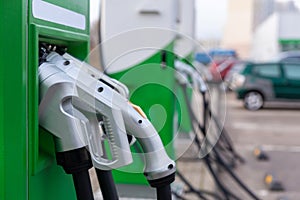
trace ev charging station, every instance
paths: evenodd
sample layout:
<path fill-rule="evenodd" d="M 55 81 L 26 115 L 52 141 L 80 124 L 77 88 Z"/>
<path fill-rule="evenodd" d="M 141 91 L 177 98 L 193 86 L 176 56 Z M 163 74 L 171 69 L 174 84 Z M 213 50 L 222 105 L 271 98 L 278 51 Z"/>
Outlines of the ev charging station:
<path fill-rule="evenodd" d="M 175 48 L 175 52 L 183 58 L 181 59 L 185 59 L 189 62 L 192 63 L 194 60 L 194 56 L 196 48 L 196 45 L 194 41 L 195 37 L 195 0 L 179 0 L 179 14 L 178 31 L 179 33 L 176 42 Z"/>
<path fill-rule="evenodd" d="M 177 39 L 175 43 L 175 48 L 174 50 L 176 55 L 178 56 L 176 64 L 181 62 L 188 65 L 192 65 L 194 61 L 194 57 L 196 46 L 194 39 L 195 33 L 195 0 L 179 0 L 179 9 L 178 14 L 179 12 L 177 31 L 178 29 Z M 190 122 L 190 118 L 188 114 L 188 109 L 185 104 L 183 95 L 182 91 L 180 87 L 176 87 L 177 89 L 177 93 L 179 101 L 178 102 L 177 109 L 179 118 L 177 119 L 181 122 L 179 125 L 179 133 L 191 133 L 192 129 Z M 188 91 L 190 97 L 192 95 L 192 91 Z"/>
<path fill-rule="evenodd" d="M 90 168 L 95 167 L 96 173 L 104 200 L 118 200 L 119 196 L 112 177 L 111 169 L 121 196 L 137 198 L 155 198 L 154 190 L 150 190 L 149 185 L 156 189 L 157 200 L 172 200 L 172 193 L 181 196 L 171 189 L 170 184 L 175 180 L 176 166 L 175 161 L 174 138 L 178 136 L 177 130 L 195 133 L 195 142 L 200 153 L 201 144 L 192 123 L 196 122 L 204 137 L 207 131 L 194 115 L 187 89 L 194 88 L 201 92 L 204 99 L 207 88 L 199 73 L 192 67 L 194 46 L 192 41 L 194 30 L 194 0 L 167 0 L 156 2 L 152 0 L 102 0 L 101 25 L 100 29 L 102 42 L 100 46 L 101 57 L 105 74 L 84 61 L 90 53 L 89 10 L 89 1 L 69 0 L 22 0 L 18 1 L 2 1 L 0 7 L 1 19 L 0 90 L 0 199 L 6 200 L 94 200 L 89 173 Z M 232 171 L 223 158 L 243 160 L 232 147 L 231 139 L 223 133 L 223 144 L 212 149 L 213 157 L 204 157 L 208 167 L 215 179 L 219 183 L 211 162 L 215 159 L 253 199 L 258 199 Z M 223 184 L 218 185 L 226 198 L 238 198 Z M 193 189 L 191 185 L 184 181 L 193 193 L 201 197 L 203 191 Z M 204 111 L 209 110 L 217 125 L 219 121 L 214 116 L 219 114 L 206 107 Z M 176 111 L 181 115 L 182 121 L 176 120 Z M 182 101 L 186 102 L 186 107 L 181 108 Z M 204 192 L 208 195 L 217 196 L 213 193 Z M 176 101 L 180 103 L 180 108 L 176 107 Z M 181 34 L 192 38 L 187 40 Z M 178 171 L 178 178 L 183 178 Z M 215 103 L 213 98 L 210 103 Z"/>
<path fill-rule="evenodd" d="M 171 0 L 158 1 L 146 0 L 102 0 L 101 23 L 101 45 L 102 57 L 106 73 L 127 85 L 131 94 L 130 101 L 141 106 L 144 111 L 158 131 L 164 144 L 169 156 L 174 157 L 173 139 L 175 130 L 174 125 L 174 113 L 175 109 L 174 90 L 175 85 L 174 70 L 174 48 L 176 37 L 176 33 L 172 31 L 176 29 L 177 12 L 178 6 L 177 1 Z M 129 195 L 128 191 L 134 191 L 136 196 L 145 197 L 153 197 L 153 192 L 149 191 L 146 180 L 141 172 L 143 165 L 143 158 L 133 155 L 134 163 L 120 170 L 115 170 L 113 173 L 120 195 Z M 132 146 L 132 152 L 139 152 L 138 147 Z"/>
<path fill-rule="evenodd" d="M 1 148 L 0 153 L 0 199 L 36 200 L 45 199 L 56 199 L 58 200 L 75 199 L 76 195 L 72 181 L 72 177 L 66 174 L 61 167 L 56 164 L 54 146 L 52 135 L 39 127 L 38 113 L 39 99 L 39 82 L 38 77 L 39 55 L 39 43 L 43 42 L 52 44 L 65 46 L 71 54 L 75 56 L 79 59 L 83 59 L 87 56 L 89 49 L 89 1 L 62 1 L 54 0 L 50 1 L 38 0 L 21 0 L 19 1 L 3 1 L 0 7 L 0 11 L 3 16 L 1 20 L 1 75 L 1 88 L 4 88 L 1 94 L 1 106 L 0 110 L 1 120 L 0 144 Z"/>
<path fill-rule="evenodd" d="M 150 185 L 157 189 L 157 199 L 162 200 L 171 199 L 171 193 L 170 184 L 174 181 L 176 168 L 175 163 L 168 155 L 157 131 L 145 115 L 140 107 L 128 101 L 128 90 L 125 85 L 107 76 L 90 65 L 81 61 L 86 58 L 89 51 L 89 1 L 78 2 L 70 1 L 52 1 L 34 0 L 17 2 L 5 2 L 1 9 L 4 16 L 1 21 L 5 29 L 1 29 L 1 36 L 8 39 L 2 43 L 1 60 L 2 92 L 4 97 L 1 101 L 1 132 L 0 142 L 1 146 L 0 156 L 1 160 L 0 171 L 0 199 L 65 199 L 94 200 L 88 169 L 95 166 L 100 186 L 104 199 L 119 199 L 109 170 L 126 166 L 132 162 L 132 154 L 130 150 L 130 140 L 135 137 L 138 142 L 140 150 L 144 160 L 143 173 Z M 2 48 L 7 45 L 7 49 Z"/>

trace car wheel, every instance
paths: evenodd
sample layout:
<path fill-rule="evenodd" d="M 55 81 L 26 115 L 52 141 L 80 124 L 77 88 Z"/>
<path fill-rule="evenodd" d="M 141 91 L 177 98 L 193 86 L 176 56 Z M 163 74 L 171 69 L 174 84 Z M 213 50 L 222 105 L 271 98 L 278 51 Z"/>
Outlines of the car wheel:
<path fill-rule="evenodd" d="M 245 95 L 244 100 L 244 107 L 249 110 L 258 110 L 262 107 L 264 102 L 263 97 L 260 93 L 255 91 L 250 91 L 252 92 L 249 92 Z"/>

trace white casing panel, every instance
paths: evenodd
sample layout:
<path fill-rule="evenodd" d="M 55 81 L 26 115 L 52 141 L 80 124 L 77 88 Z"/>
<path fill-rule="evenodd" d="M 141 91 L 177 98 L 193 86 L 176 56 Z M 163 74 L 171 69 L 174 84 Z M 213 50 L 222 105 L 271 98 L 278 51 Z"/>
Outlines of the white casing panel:
<path fill-rule="evenodd" d="M 195 47 L 195 42 L 193 41 L 195 37 L 195 0 L 179 0 L 179 15 L 178 34 L 178 38 L 176 42 L 175 49 L 176 54 L 179 55 L 184 58 L 194 51 Z"/>
<path fill-rule="evenodd" d="M 101 21 L 101 28 L 100 26 L 102 44 L 101 48 L 103 61 L 105 70 L 109 73 L 114 73 L 122 71 L 131 67 L 147 59 L 157 52 L 160 49 L 165 47 L 175 39 L 175 32 L 170 30 L 175 30 L 176 26 L 177 8 L 177 1 L 171 0 L 103 0 L 102 4 Z"/>

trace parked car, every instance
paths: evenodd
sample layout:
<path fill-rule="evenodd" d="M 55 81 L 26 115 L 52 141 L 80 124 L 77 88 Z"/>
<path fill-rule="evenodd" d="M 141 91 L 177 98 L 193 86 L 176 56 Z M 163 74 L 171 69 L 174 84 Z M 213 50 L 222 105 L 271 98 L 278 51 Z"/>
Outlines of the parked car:
<path fill-rule="evenodd" d="M 293 99 L 294 100 L 300 100 L 300 63 L 284 63 L 250 63 L 246 64 L 244 68 L 239 73 L 234 75 L 233 79 L 234 90 L 236 93 L 238 99 L 243 99 L 245 108 L 252 110 L 257 110 L 263 107 L 264 102 L 271 101 L 284 101 Z"/>
<path fill-rule="evenodd" d="M 229 49 L 213 49 L 208 52 L 197 52 L 195 55 L 195 59 L 196 61 L 201 63 L 205 65 L 210 64 L 212 60 L 216 61 L 220 60 L 224 60 L 230 57 L 237 57 L 237 53 L 235 50 Z"/>
<path fill-rule="evenodd" d="M 227 89 L 233 90 L 234 87 L 235 89 L 235 87 L 234 83 L 235 85 L 234 77 L 244 69 L 247 63 L 246 61 L 239 61 L 235 63 L 228 72 L 225 76 L 224 81 L 225 85 Z"/>
<path fill-rule="evenodd" d="M 210 71 L 213 77 L 214 82 L 215 81 L 219 81 L 224 80 L 225 77 L 229 71 L 235 64 L 239 62 L 240 61 L 234 58 L 228 58 L 224 60 L 219 60 L 212 62 L 209 68 Z"/>

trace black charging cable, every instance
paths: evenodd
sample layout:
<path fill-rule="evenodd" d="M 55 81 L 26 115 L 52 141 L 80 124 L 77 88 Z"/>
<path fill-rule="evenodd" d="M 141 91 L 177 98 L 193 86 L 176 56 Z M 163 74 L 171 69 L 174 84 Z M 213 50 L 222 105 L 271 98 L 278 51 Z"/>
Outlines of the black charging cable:
<path fill-rule="evenodd" d="M 116 187 L 114 183 L 114 182 L 111 170 L 101 170 L 96 168 L 96 173 L 98 180 L 99 184 L 102 194 L 104 200 L 117 200 L 119 199 Z"/>
<path fill-rule="evenodd" d="M 211 118 L 216 125 L 217 129 L 221 132 L 219 140 L 218 138 L 218 142 L 216 145 L 220 146 L 224 151 L 222 152 L 226 152 L 229 151 L 229 156 L 233 157 L 232 158 L 231 161 L 233 162 L 232 166 L 235 166 L 235 161 L 237 160 L 241 163 L 245 163 L 245 160 L 237 153 L 235 149 L 232 141 L 230 137 L 225 128 L 221 126 L 219 121 L 215 115 L 213 114 L 211 109 L 209 105 L 209 102 L 206 97 L 207 92 L 203 91 L 200 91 L 202 97 L 203 107 L 202 118 L 203 116 L 203 123 L 201 126 L 200 122 L 196 122 L 198 123 L 198 127 L 204 135 L 206 135 L 208 130 L 206 126 L 208 121 L 208 118 Z"/>
<path fill-rule="evenodd" d="M 188 188 L 189 189 L 184 191 L 185 194 L 192 193 L 196 195 L 201 199 L 205 200 L 208 199 L 204 196 L 210 196 L 214 198 L 216 200 L 223 200 L 219 195 L 213 192 L 212 192 L 205 190 L 196 189 L 184 176 L 181 172 L 177 170 L 177 175 L 182 182 L 188 187 Z"/>
<path fill-rule="evenodd" d="M 217 172 L 214 171 L 212 166 L 211 165 L 210 159 L 207 157 L 211 155 L 207 155 L 202 161 L 206 164 L 208 169 L 214 178 L 217 185 L 220 189 L 226 200 L 229 200 L 229 196 L 231 196 L 235 199 L 238 200 L 238 198 L 227 189 L 221 182 L 217 177 Z M 204 194 L 200 191 L 202 190 L 197 190 L 193 187 L 192 186 L 185 177 L 181 174 L 179 178 L 181 177 L 181 179 L 185 184 L 187 186 L 190 193 L 194 193 L 196 195 L 201 199 L 204 199 Z M 195 142 L 195 143 L 198 147 L 198 149 L 201 149 L 201 144 L 200 140 L 197 135 L 197 137 L 194 138 Z M 201 161 L 199 158 L 199 152 L 196 158 L 180 158 L 180 160 L 186 160 L 188 159 L 194 161 Z M 194 133 L 196 133 L 194 125 L 192 122 L 193 117 L 190 117 L 191 121 L 190 122 L 193 129 Z M 199 126 L 198 126 L 201 132 L 206 133 L 206 130 L 203 129 L 201 125 Z M 191 114 L 191 109 L 188 104 L 187 106 L 189 115 Z M 185 89 L 186 88 L 183 88 L 185 93 L 184 97 L 187 98 L 187 93 Z M 187 100 L 185 100 L 185 102 L 190 102 Z M 178 173 L 177 176 L 179 176 Z M 217 195 L 216 192 L 215 195 Z M 210 192 L 213 193 L 215 192 Z"/>
<path fill-rule="evenodd" d="M 242 182 L 230 168 L 222 158 L 219 153 L 217 149 L 217 148 L 212 147 L 212 152 L 214 152 L 216 159 L 230 175 L 240 186 L 246 192 L 255 200 L 259 200 L 259 198 Z M 188 108 L 189 116 L 190 114 L 191 123 L 195 136 L 195 140 L 196 144 L 199 149 L 199 153 L 200 152 L 202 151 L 201 146 L 201 144 L 197 134 L 196 133 L 192 122 L 196 122 L 199 126 L 201 126 L 196 118 L 193 113 L 191 106 L 190 106 L 188 97 L 187 92 L 187 88 L 186 84 L 180 84 L 183 90 L 183 92 L 186 104 Z M 223 192 L 224 194 L 228 193 L 229 194 L 236 199 L 240 199 L 239 198 L 227 189 L 225 188 L 223 184 L 221 184 L 217 177 L 213 177 L 217 183 L 217 184 Z M 208 167 L 211 172 L 213 171 L 210 165 L 208 159 L 207 161 L 209 154 L 204 158 L 204 160 Z M 211 145 L 207 137 L 206 140 L 209 145 Z M 203 133 L 201 133 L 205 136 L 207 134 Z M 215 176 L 215 173 L 212 173 L 213 176 Z"/>
<path fill-rule="evenodd" d="M 87 149 L 84 147 L 81 148 L 63 152 L 57 152 L 56 154 L 57 164 L 63 167 L 64 171 L 68 174 L 72 174 L 74 186 L 76 192 L 77 200 L 94 200 L 92 188 L 89 174 L 88 169 L 92 168 L 92 164 L 89 152 L 88 153 Z"/>

